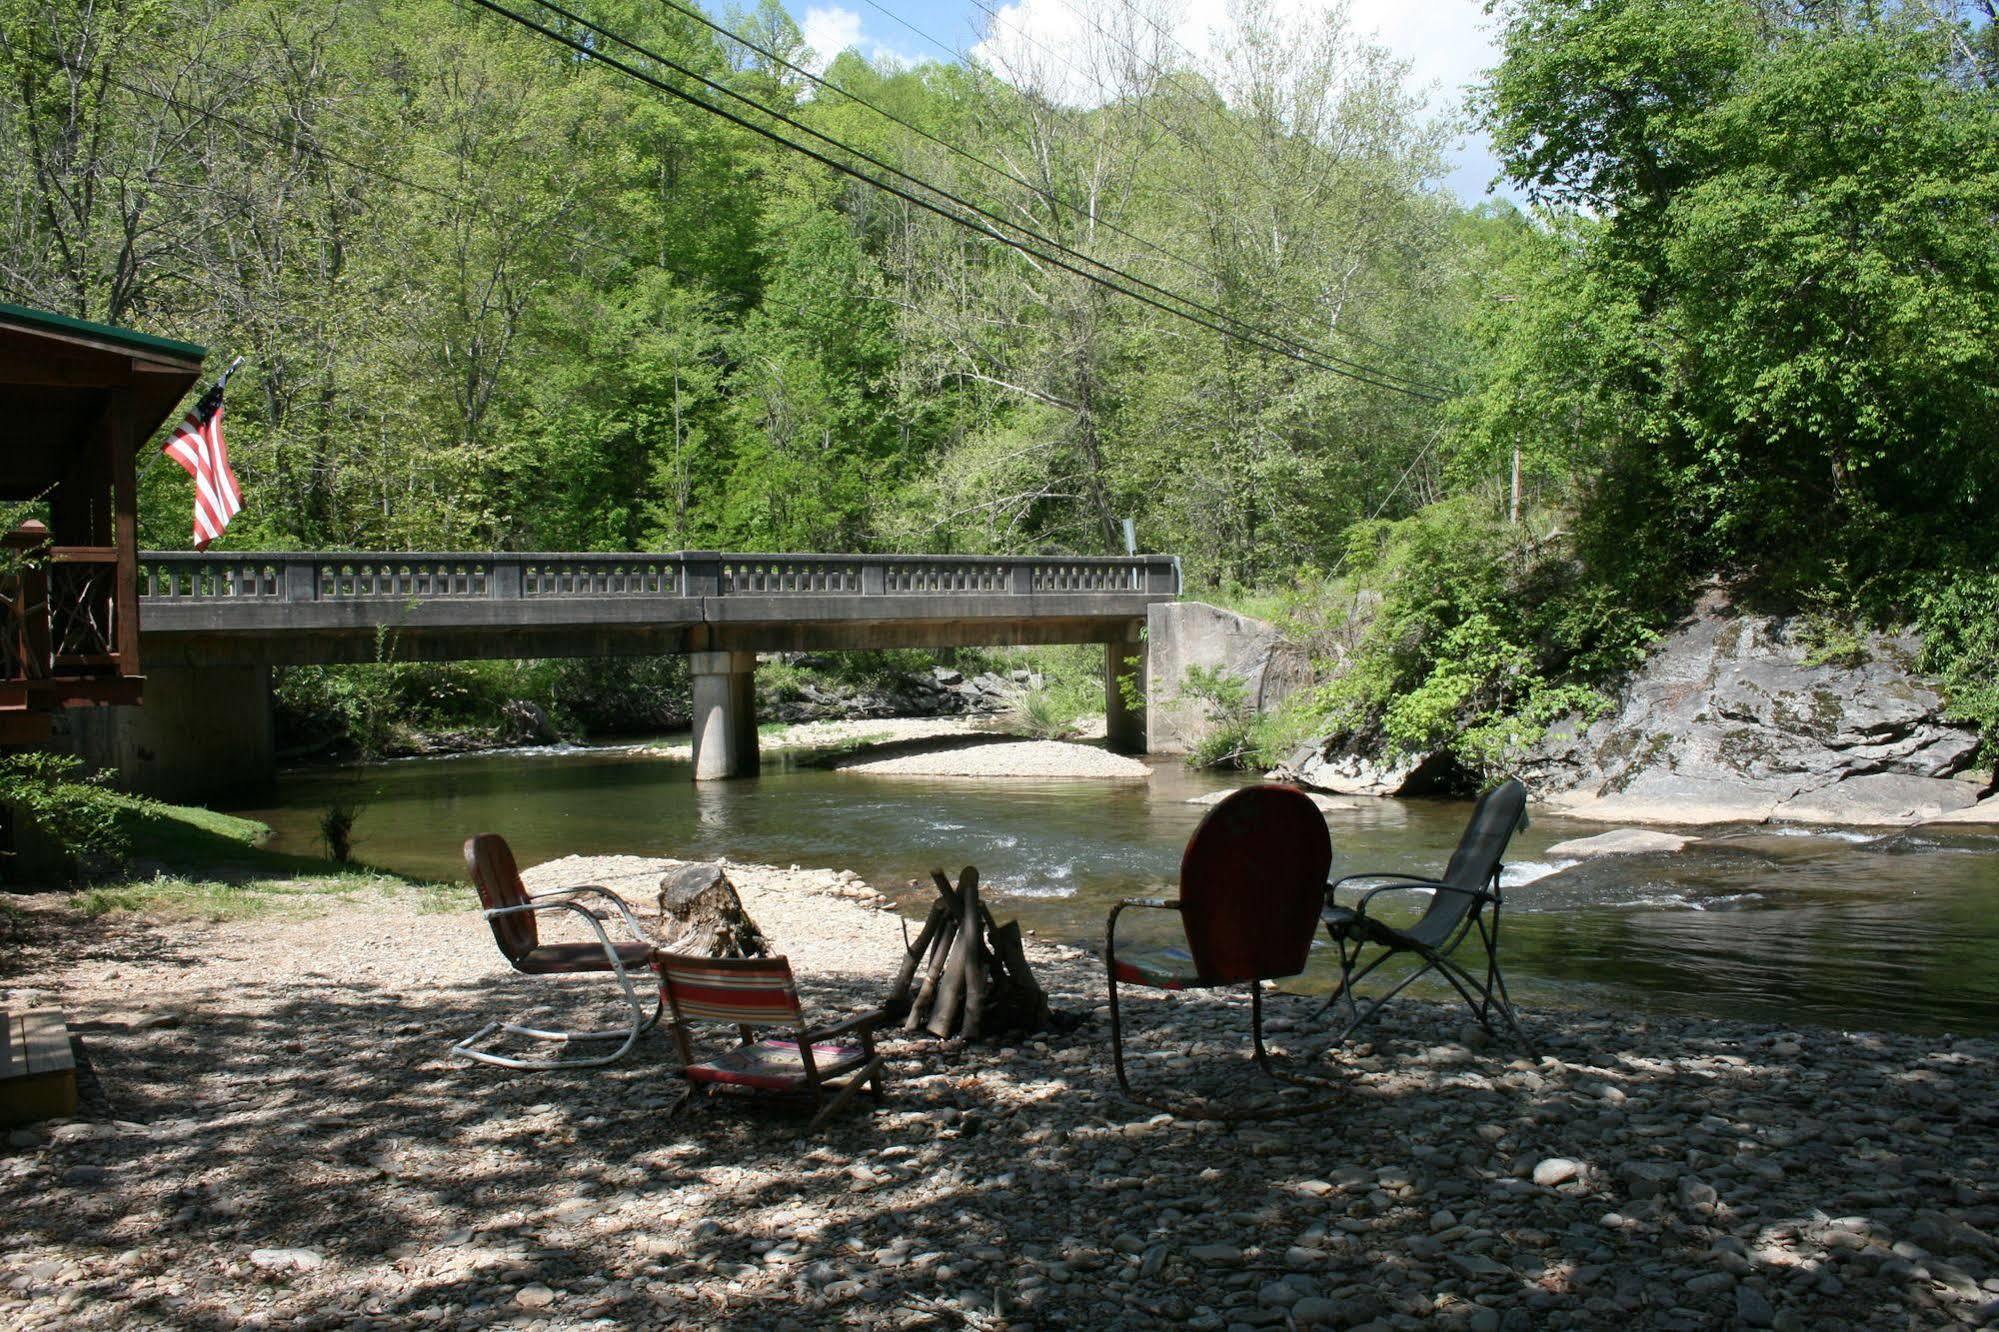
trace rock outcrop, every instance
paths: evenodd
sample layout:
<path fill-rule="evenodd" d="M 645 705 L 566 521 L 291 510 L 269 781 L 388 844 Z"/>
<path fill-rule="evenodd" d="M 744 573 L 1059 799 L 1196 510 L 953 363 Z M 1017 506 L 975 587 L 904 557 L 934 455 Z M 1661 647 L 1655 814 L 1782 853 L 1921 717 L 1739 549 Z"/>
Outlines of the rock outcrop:
<path fill-rule="evenodd" d="M 1312 685 L 1312 670 L 1304 652 L 1266 622 L 1204 603 L 1191 601 L 1151 606 L 1147 626 L 1148 689 L 1146 711 L 1148 752 L 1189 753 L 1214 727 L 1202 702 L 1183 695 L 1190 669 L 1218 670 L 1245 683 L 1247 704 L 1260 716 L 1275 709 L 1287 696 Z"/>
<path fill-rule="evenodd" d="M 1945 817 L 1973 806 L 1991 782 L 1991 770 L 1975 766 L 1978 741 L 1973 731 L 1944 719 L 1942 698 L 1914 669 L 1919 643 L 1911 636 L 1875 636 L 1866 641 L 1861 665 L 1810 664 L 1793 622 L 1774 617 L 1734 614 L 1714 600 L 1663 640 L 1620 692 L 1613 712 L 1590 725 L 1577 718 L 1553 726 L 1521 774 L 1540 798 L 1579 817 L 1610 822 L 1688 824 L 1776 821 L 1864 825 L 1910 824 Z"/>
<path fill-rule="evenodd" d="M 1393 797 L 1445 794 L 1462 784 L 1462 774 L 1457 764 L 1445 755 L 1374 758 L 1341 751 L 1330 741 L 1306 746 L 1270 774 L 1273 779 L 1297 783 L 1313 789 L 1344 795 Z"/>
<path fill-rule="evenodd" d="M 790 723 L 824 720 L 869 719 L 917 716 L 993 715 L 1003 711 L 1020 695 L 1043 687 L 1041 676 L 1019 668 L 1004 676 L 990 671 L 969 677 L 953 667 L 937 666 L 920 672 L 902 675 L 871 686 L 826 679 L 812 680 L 759 696 L 760 718 Z M 821 666 L 830 664 L 819 658 L 800 658 L 798 664 Z"/>

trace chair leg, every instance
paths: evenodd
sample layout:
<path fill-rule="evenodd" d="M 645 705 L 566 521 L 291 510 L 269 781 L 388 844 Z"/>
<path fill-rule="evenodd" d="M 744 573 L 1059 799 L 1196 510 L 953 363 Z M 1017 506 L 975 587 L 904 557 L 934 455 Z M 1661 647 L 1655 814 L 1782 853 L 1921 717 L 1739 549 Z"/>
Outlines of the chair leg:
<path fill-rule="evenodd" d="M 1440 959 L 1440 967 L 1445 976 L 1459 992 L 1487 1032 L 1497 1040 L 1499 1033 L 1488 1018 L 1491 1011 L 1497 1011 L 1522 1049 L 1530 1055 L 1536 1054 L 1536 1047 L 1520 1026 L 1504 987 L 1503 977 L 1498 970 L 1496 959 L 1491 962 L 1491 974 L 1496 984 L 1482 988 L 1472 975 Z M 1471 992 L 1476 992 L 1482 1001 L 1474 1000 Z"/>
<path fill-rule="evenodd" d="M 1122 1027 L 1116 975 L 1114 965 L 1107 968 L 1108 981 L 1110 1033 L 1113 1047 L 1114 1070 L 1120 1090 L 1130 1099 L 1139 1100 L 1130 1090 L 1122 1049 Z"/>
<path fill-rule="evenodd" d="M 1183 1118 L 1228 1123 L 1293 1117 L 1332 1107 L 1329 1100 L 1259 1109 L 1237 1110 L 1195 1098 L 1171 1101 L 1157 1100 L 1135 1093 L 1130 1086 L 1123 1061 L 1121 1020 L 1114 976 L 1110 983 L 1114 1066 L 1121 1094 L 1135 1104 Z M 1309 1087 L 1324 1087 L 1331 1083 L 1282 1073 L 1272 1067 L 1263 1040 L 1261 982 L 1250 982 L 1251 1000 L 1253 1058 L 1259 1069 L 1274 1080 Z"/>
<path fill-rule="evenodd" d="M 1357 972 L 1353 969 L 1361 956 L 1362 944 L 1337 936 L 1331 936 L 1335 943 L 1341 966 L 1341 980 L 1318 1011 L 1320 1015 L 1330 1012 L 1344 996 L 1348 1002 L 1349 1008 L 1357 1020 L 1359 1012 L 1355 987 L 1383 962 L 1393 955 L 1394 950 L 1387 950 Z"/>
<path fill-rule="evenodd" d="M 860 1090 L 867 1083 L 878 1080 L 883 1060 L 877 1055 L 865 1066 L 848 1076 L 832 1098 L 825 1101 L 807 1127 L 807 1133 L 814 1132 Z"/>
<path fill-rule="evenodd" d="M 664 1002 L 661 996 L 649 1017 L 627 981 L 623 986 L 625 999 L 632 1011 L 632 1020 L 626 1027 L 584 1032 L 538 1028 L 502 1021 L 489 1022 L 474 1033 L 450 1047 L 450 1053 L 461 1058 L 519 1071 L 539 1071 L 606 1066 L 623 1058 L 632 1048 L 640 1036 L 659 1021 Z M 562 1043 L 583 1043 L 616 1040 L 622 1042 L 615 1051 L 604 1055 L 570 1059 L 525 1059 L 477 1049 L 477 1044 L 496 1033 Z"/>
<path fill-rule="evenodd" d="M 1255 1061 L 1260 1071 L 1270 1079 L 1305 1088 L 1326 1089 L 1336 1085 L 1332 1080 L 1290 1072 L 1279 1068 L 1272 1063 L 1263 1039 L 1263 1008 L 1261 996 L 1261 982 L 1251 982 L 1253 1051 Z M 1293 1113 L 1303 1113 L 1331 1106 L 1330 1100 L 1293 1108 Z"/>
<path fill-rule="evenodd" d="M 1361 1026 L 1375 1017 L 1387 1003 L 1437 965 L 1434 960 L 1426 959 L 1424 964 L 1372 1002 L 1363 1014 L 1355 1004 L 1356 1014 L 1337 1034 L 1332 1041 L 1334 1045 L 1342 1044 Z M 1367 971 L 1371 971 L 1393 953 L 1386 953 L 1369 966 Z"/>

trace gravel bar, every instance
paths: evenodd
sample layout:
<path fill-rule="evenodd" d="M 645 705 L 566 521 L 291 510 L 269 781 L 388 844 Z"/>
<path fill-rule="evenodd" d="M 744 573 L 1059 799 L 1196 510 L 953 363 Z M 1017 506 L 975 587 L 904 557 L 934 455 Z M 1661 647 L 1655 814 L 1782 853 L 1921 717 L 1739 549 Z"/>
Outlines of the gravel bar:
<path fill-rule="evenodd" d="M 1149 780 L 1152 771 L 1141 761 L 1094 746 L 1057 741 L 997 739 L 988 742 L 960 743 L 887 758 L 849 760 L 835 765 L 841 771 L 874 775 L 941 777 L 1074 778 L 1128 780 Z"/>
<path fill-rule="evenodd" d="M 1463 1329 L 1981 1326 L 1999 1319 L 1999 1093 L 1992 1040 L 1855 1034 L 1619 1013 L 1531 1012 L 1539 1058 L 1487 1043 L 1454 1010 L 1406 1001 L 1369 1042 L 1329 1053 L 1312 999 L 1280 995 L 1269 1004 L 1278 1052 L 1335 1080 L 1328 1105 L 1300 1118 L 1234 1128 L 1178 1121 L 1118 1099 L 1111 1077 L 1100 966 L 1085 954 L 1030 941 L 1032 962 L 1073 1031 L 990 1046 L 892 1038 L 890 1101 L 804 1138 L 802 1115 L 696 1102 L 681 1110 L 663 1033 L 608 1071 L 516 1075 L 449 1059 L 445 1047 L 495 1014 L 581 1018 L 609 985 L 513 975 L 471 911 L 424 915 L 414 892 L 333 903 L 318 917 L 168 925 L 84 920 L 57 900 L 25 899 L 22 944 L 0 963 L 7 1004 L 61 1003 L 84 1056 L 81 1116 L 8 1133 L 0 1180 L 0 1328 L 1078 1327 Z M 840 871 L 729 866 L 751 914 L 795 961 L 812 1011 L 833 1016 L 878 998 L 896 961 L 903 927 L 868 885 Z M 1279 1094 L 1244 1070 L 1245 999 L 1193 993 L 1131 1000 L 1135 1077 L 1149 1087 L 1252 1099 Z M 594 876 L 647 907 L 660 862 L 608 856 L 541 867 L 537 884 Z"/>

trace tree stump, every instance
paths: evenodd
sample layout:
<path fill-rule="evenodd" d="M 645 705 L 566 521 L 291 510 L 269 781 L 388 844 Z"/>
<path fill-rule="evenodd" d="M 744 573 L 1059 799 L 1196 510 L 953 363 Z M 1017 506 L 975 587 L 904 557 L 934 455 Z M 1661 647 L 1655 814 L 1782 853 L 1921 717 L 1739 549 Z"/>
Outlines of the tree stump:
<path fill-rule="evenodd" d="M 736 890 L 719 863 L 699 863 L 673 869 L 661 878 L 658 897 L 660 911 L 656 943 L 663 952 L 735 958 L 768 956 L 770 950 L 764 935 L 747 913 Z"/>
<path fill-rule="evenodd" d="M 907 949 L 896 983 L 884 1006 L 903 1017 L 903 1030 L 973 1040 L 992 1033 L 1041 1030 L 1049 1025 L 1051 1016 L 1046 997 L 1028 967 L 1017 922 L 999 927 L 980 899 L 976 867 L 965 867 L 955 887 L 941 869 L 931 871 L 938 895 L 916 940 Z"/>

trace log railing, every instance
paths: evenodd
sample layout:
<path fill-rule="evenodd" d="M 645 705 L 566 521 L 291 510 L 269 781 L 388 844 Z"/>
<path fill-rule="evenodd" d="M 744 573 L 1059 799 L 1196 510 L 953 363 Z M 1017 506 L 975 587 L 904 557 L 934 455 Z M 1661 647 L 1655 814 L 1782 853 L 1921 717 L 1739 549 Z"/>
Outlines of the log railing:
<path fill-rule="evenodd" d="M 116 681 L 135 672 L 120 650 L 122 621 L 131 611 L 131 591 L 120 587 L 118 550 L 114 547 L 51 545 L 39 523 L 0 536 L 0 687 L 0 707 L 22 707 L 30 693 L 60 696 L 84 681 Z"/>

